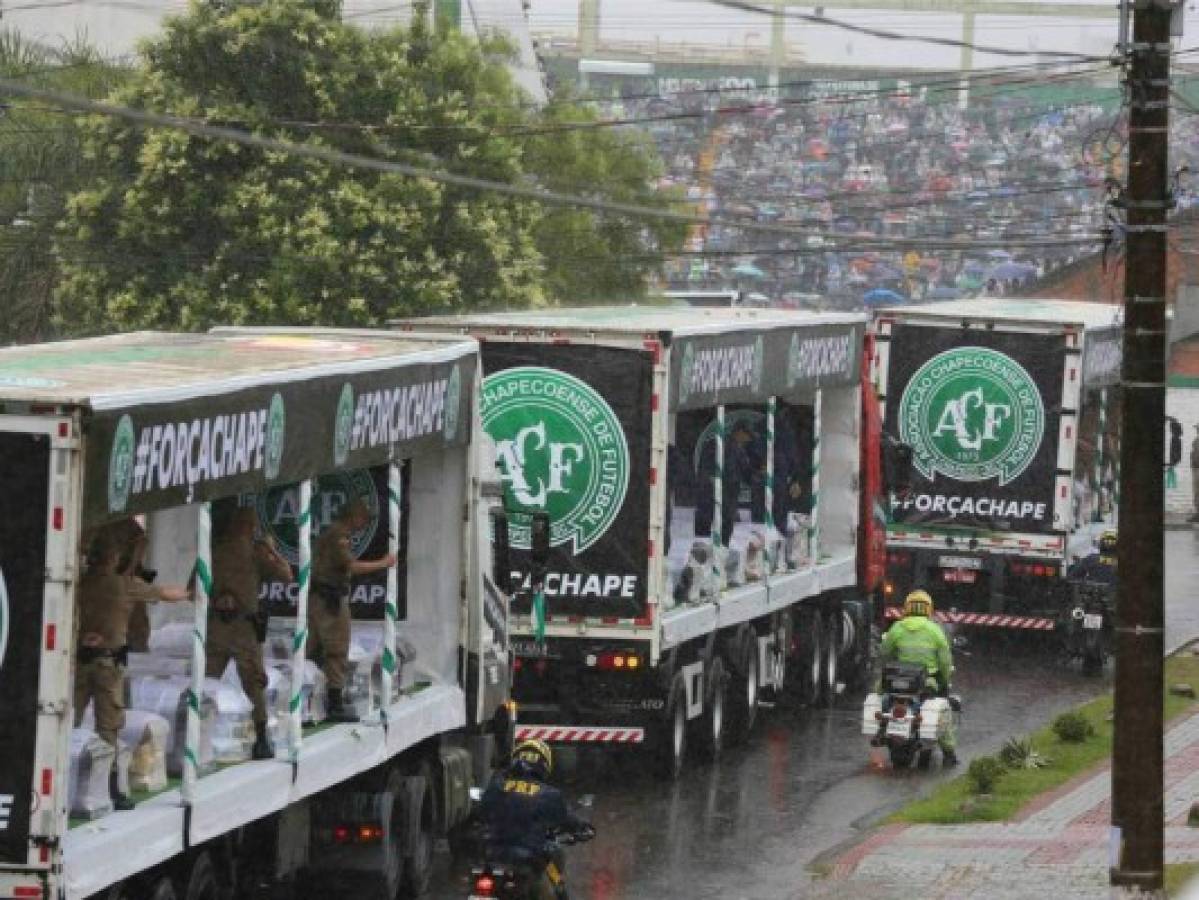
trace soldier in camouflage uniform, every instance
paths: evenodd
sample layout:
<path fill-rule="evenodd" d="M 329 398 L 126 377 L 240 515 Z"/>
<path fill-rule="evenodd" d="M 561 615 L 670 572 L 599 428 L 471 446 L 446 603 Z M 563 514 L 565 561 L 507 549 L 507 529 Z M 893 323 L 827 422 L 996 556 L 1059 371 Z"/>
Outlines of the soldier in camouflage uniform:
<path fill-rule="evenodd" d="M 329 719 L 338 722 L 355 722 L 359 717 L 344 703 L 343 692 L 346 684 L 351 627 L 349 600 L 351 578 L 384 570 L 396 564 L 396 556 L 392 553 L 373 560 L 355 559 L 351 547 L 351 536 L 368 524 L 370 513 L 364 501 L 356 499 L 344 506 L 334 522 L 322 531 L 317 543 L 313 559 L 312 598 L 309 608 L 309 653 L 320 662 L 328 683 Z"/>
<path fill-rule="evenodd" d="M 77 596 L 80 623 L 74 686 L 75 727 L 80 726 L 86 705 L 93 701 L 96 729 L 99 737 L 119 751 L 119 734 L 125 723 L 124 685 L 130 613 L 136 605 L 155 600 L 178 601 L 189 599 L 185 586 L 154 586 L 139 578 L 119 571 L 128 531 L 125 522 L 102 528 L 93 538 L 88 553 L 88 570 L 79 581 Z M 119 792 L 115 765 L 110 777 L 110 790 L 117 810 L 131 809 L 134 803 Z"/>
<path fill-rule="evenodd" d="M 234 660 L 241 684 L 252 704 L 256 739 L 251 753 L 254 759 L 273 759 L 274 751 L 267 733 L 268 716 L 265 695 L 267 680 L 263 662 L 262 645 L 266 630 L 266 612 L 259 607 L 259 594 L 263 580 L 268 577 L 287 583 L 292 581 L 291 567 L 270 542 L 255 540 L 257 518 L 253 508 L 241 508 L 236 510 L 212 549 L 212 561 L 214 581 L 206 648 L 206 676 L 220 679 L 230 659 Z"/>

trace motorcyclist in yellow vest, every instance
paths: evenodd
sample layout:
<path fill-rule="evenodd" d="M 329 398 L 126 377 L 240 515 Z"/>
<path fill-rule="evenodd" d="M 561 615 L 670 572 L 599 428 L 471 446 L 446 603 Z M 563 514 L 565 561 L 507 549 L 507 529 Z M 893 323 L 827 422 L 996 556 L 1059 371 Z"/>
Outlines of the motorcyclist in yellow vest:
<path fill-rule="evenodd" d="M 891 661 L 924 666 L 930 677 L 936 682 L 940 695 L 947 697 L 954 669 L 951 646 L 942 628 L 933 618 L 934 607 L 931 596 L 923 590 L 916 590 L 908 594 L 903 607 L 904 617 L 891 626 L 882 639 L 881 658 L 884 663 Z M 956 730 L 950 727 L 942 739 L 943 765 L 950 766 L 957 764 L 956 747 Z"/>
<path fill-rule="evenodd" d="M 1098 552 L 1076 562 L 1069 568 L 1068 575 L 1071 579 L 1091 581 L 1111 586 L 1116 585 L 1118 535 L 1116 530 L 1104 530 L 1098 541 Z"/>

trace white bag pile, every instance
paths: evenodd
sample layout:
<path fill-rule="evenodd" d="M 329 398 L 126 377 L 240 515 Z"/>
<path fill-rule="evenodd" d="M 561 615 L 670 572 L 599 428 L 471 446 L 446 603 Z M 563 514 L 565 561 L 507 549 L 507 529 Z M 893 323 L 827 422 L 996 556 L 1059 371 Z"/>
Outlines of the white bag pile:
<path fill-rule="evenodd" d="M 189 678 L 140 676 L 129 679 L 130 708 L 156 713 L 167 721 L 170 731 L 166 760 L 168 773 L 173 776 L 182 776 L 184 753 L 186 742 L 187 714 L 186 692 L 190 686 Z M 200 736 L 197 758 L 201 775 L 214 769 L 213 732 L 217 713 L 215 693 L 219 688 L 219 681 L 206 679 L 204 693 L 200 703 Z"/>

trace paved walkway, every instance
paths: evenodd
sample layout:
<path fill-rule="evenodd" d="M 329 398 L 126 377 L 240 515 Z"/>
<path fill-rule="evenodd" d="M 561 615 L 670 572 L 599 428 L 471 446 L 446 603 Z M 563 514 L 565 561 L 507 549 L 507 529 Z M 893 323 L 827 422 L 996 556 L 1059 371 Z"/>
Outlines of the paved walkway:
<path fill-rule="evenodd" d="M 945 898 L 1088 898 L 1108 896 L 1110 771 L 1106 765 L 1042 797 L 1012 822 L 954 826 L 912 825 L 884 826 L 833 860 L 831 876 L 818 882 L 809 895 L 824 898 Z M 1165 738 L 1165 842 L 1166 862 L 1199 861 L 1199 829 L 1185 825 L 1191 803 L 1199 797 L 1199 713 L 1171 728 Z"/>

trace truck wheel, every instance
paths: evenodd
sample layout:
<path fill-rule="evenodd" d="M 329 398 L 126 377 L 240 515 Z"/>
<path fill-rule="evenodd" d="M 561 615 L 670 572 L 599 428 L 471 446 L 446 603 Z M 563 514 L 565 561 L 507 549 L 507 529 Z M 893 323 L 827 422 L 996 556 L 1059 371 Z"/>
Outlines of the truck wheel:
<path fill-rule="evenodd" d="M 748 739 L 756 721 L 760 688 L 759 661 L 755 636 L 751 631 L 736 648 L 736 663 L 729 678 L 728 702 L 726 732 L 731 740 L 740 743 Z"/>
<path fill-rule="evenodd" d="M 687 733 L 687 711 L 686 694 L 682 673 L 676 673 L 672 681 L 667 707 L 665 722 L 656 742 L 655 753 L 658 772 L 665 778 L 676 781 L 683 771 L 686 753 Z"/>
<path fill-rule="evenodd" d="M 806 705 L 815 707 L 821 700 L 824 675 L 823 629 L 821 616 L 816 612 L 801 617 L 799 674 L 800 678 L 800 701 Z"/>
<path fill-rule="evenodd" d="M 823 666 L 820 687 L 820 705 L 832 707 L 836 700 L 839 675 L 839 666 L 841 619 L 841 610 L 837 608 L 822 615 L 823 627 Z"/>
<path fill-rule="evenodd" d="M 153 888 L 148 895 L 148 900 L 176 900 L 178 895 L 173 884 L 170 879 L 164 876 L 160 878 L 153 884 Z"/>
<path fill-rule="evenodd" d="M 207 852 L 200 852 L 193 861 L 182 895 L 185 900 L 220 900 L 223 896 L 211 858 Z"/>
<path fill-rule="evenodd" d="M 433 785 L 432 771 L 428 764 L 423 764 L 421 770 L 426 786 L 421 795 L 420 829 L 413 839 L 413 852 L 403 860 L 402 887 L 404 896 L 412 898 L 420 897 L 428 890 L 433 870 L 433 855 L 436 838 L 434 832 Z"/>
<path fill-rule="evenodd" d="M 705 710 L 698 722 L 698 743 L 702 757 L 709 761 L 718 761 L 724 742 L 725 712 L 725 700 L 727 685 L 727 677 L 722 659 L 717 655 L 713 655 L 708 665 L 705 681 Z"/>

